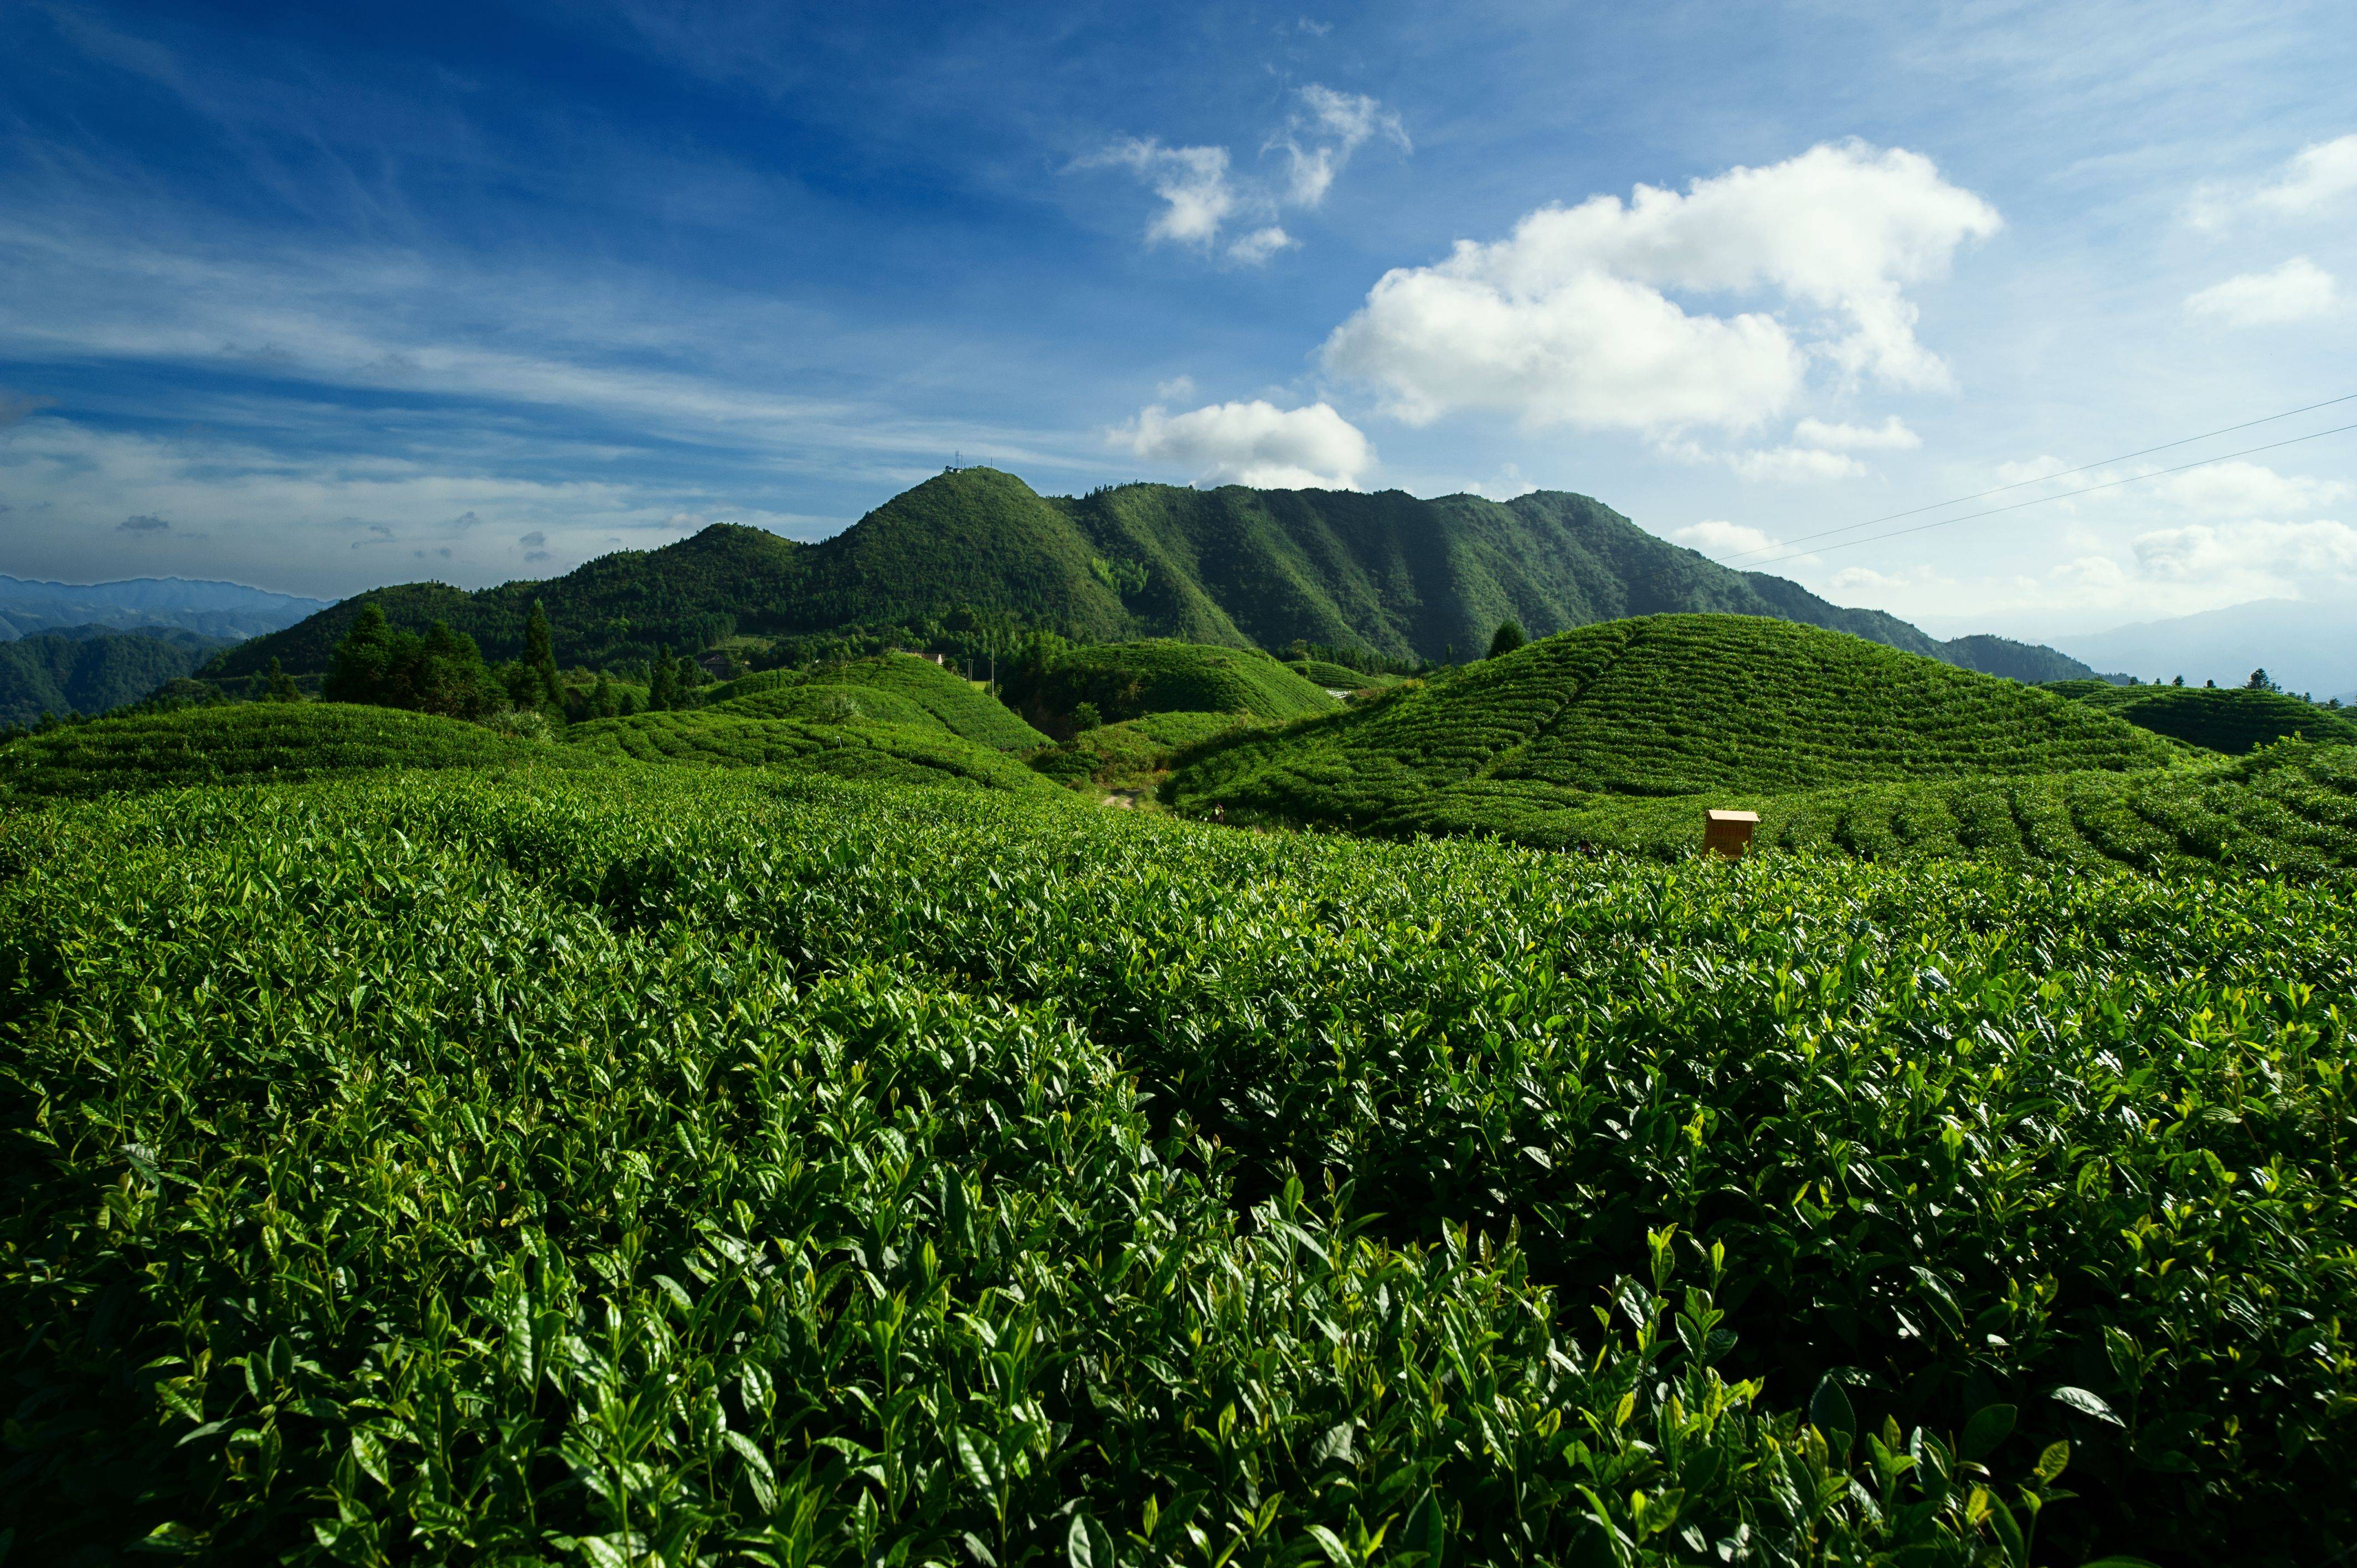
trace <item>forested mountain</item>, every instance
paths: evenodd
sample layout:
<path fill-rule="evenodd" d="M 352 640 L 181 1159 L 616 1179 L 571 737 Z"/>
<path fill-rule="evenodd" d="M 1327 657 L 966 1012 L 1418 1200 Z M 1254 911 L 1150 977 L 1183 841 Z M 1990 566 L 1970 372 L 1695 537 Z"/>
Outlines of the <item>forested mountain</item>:
<path fill-rule="evenodd" d="M 1512 617 L 1536 637 L 1617 617 L 1668 611 L 1721 611 L 1803 621 L 1977 669 L 1986 639 L 1944 643 L 1883 612 L 1838 607 L 1784 578 L 1732 570 L 1649 533 L 1591 498 L 1539 491 L 1502 504 L 1468 494 L 1424 500 L 1405 494 L 1125 485 L 1075 498 L 1044 498 L 1009 473 L 970 467 L 942 474 L 887 502 L 837 537 L 802 545 L 752 529 L 721 524 L 664 549 L 603 556 L 556 580 L 506 585 L 471 594 L 428 583 L 377 590 L 223 656 L 210 673 L 250 674 L 278 656 L 293 672 L 319 671 L 361 601 L 375 599 L 397 627 L 444 618 L 499 660 L 522 650 L 524 619 L 534 597 L 545 603 L 560 660 L 589 664 L 643 657 L 658 646 L 703 645 L 735 631 L 802 635 L 848 627 L 916 627 L 963 612 L 1097 642 L 1151 637 L 1275 650 L 1297 641 L 1436 660 L 1477 657 L 1498 623 Z M 2043 680 L 2092 673 L 2058 655 L 2035 666 Z"/>
<path fill-rule="evenodd" d="M 170 578 L 142 578 L 88 585 L 25 580 L 0 574 L 0 639 L 80 626 L 97 625 L 118 630 L 154 627 L 182 629 L 218 639 L 243 639 L 289 627 L 326 607 L 328 601 L 271 592 L 227 582 Z"/>
<path fill-rule="evenodd" d="M 70 712 L 92 716 L 142 699 L 165 682 L 188 674 L 224 644 L 221 639 L 168 627 L 125 633 L 100 626 L 81 626 L 0 642 L 0 725 L 22 726 L 37 722 L 44 713 L 62 716 Z"/>

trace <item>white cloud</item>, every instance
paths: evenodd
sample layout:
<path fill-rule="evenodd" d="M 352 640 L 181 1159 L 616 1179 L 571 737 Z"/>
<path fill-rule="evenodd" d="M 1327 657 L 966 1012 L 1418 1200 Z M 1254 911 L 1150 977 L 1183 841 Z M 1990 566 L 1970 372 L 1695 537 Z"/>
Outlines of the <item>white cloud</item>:
<path fill-rule="evenodd" d="M 1861 596 L 1887 600 L 1894 596 L 1913 597 L 1921 596 L 1928 590 L 1953 589 L 1956 585 L 1926 564 L 1887 573 L 1867 567 L 1851 566 L 1837 571 L 1829 581 L 1832 591 L 1846 596 Z"/>
<path fill-rule="evenodd" d="M 1356 489 L 1359 476 L 1373 464 L 1373 453 L 1365 436 L 1325 402 L 1285 411 L 1264 400 L 1212 404 L 1174 416 L 1158 405 L 1146 408 L 1134 420 L 1110 433 L 1112 444 L 1146 460 L 1185 467 L 1199 484 L 1235 483 L 1270 489 Z"/>
<path fill-rule="evenodd" d="M 2357 191 L 2357 133 L 2307 146 L 2286 161 L 2269 182 L 2257 186 L 2212 183 L 2196 189 L 2186 207 L 2185 215 L 2195 227 L 2217 231 L 2250 212 L 2296 220 L 2323 213 Z"/>
<path fill-rule="evenodd" d="M 1910 450 L 1921 446 L 1921 438 L 1895 415 L 1889 416 L 1879 427 L 1823 422 L 1814 418 L 1803 418 L 1794 426 L 1793 438 L 1798 445 L 1838 451 L 1878 449 Z"/>
<path fill-rule="evenodd" d="M 1210 247 L 1242 199 L 1229 178 L 1230 153 L 1220 146 L 1168 147 L 1151 137 L 1128 139 L 1081 160 L 1081 166 L 1121 166 L 1129 168 L 1150 186 L 1166 205 L 1146 228 L 1148 241 Z"/>
<path fill-rule="evenodd" d="M 1722 520 L 1706 520 L 1671 531 L 1671 538 L 1705 553 L 1719 557 L 1760 553 L 1777 549 L 1781 542 L 1760 529 Z"/>
<path fill-rule="evenodd" d="M 2246 519 L 2310 512 L 2352 493 L 2347 483 L 2278 473 L 2264 466 L 2237 459 L 2169 476 L 2155 488 L 2160 497 L 2191 514 L 2211 519 Z"/>
<path fill-rule="evenodd" d="M 2256 194 L 2255 201 L 2278 211 L 2298 216 L 2316 211 L 2339 199 L 2357 191 L 2357 133 L 2306 147 L 2288 160 L 2280 177 Z"/>
<path fill-rule="evenodd" d="M 1208 252 L 1217 250 L 1239 264 L 1258 265 L 1299 242 L 1275 220 L 1284 209 L 1314 209 L 1323 203 L 1334 182 L 1357 151 L 1378 136 L 1413 150 L 1399 116 L 1374 99 L 1311 83 L 1298 91 L 1297 107 L 1261 151 L 1283 156 L 1283 174 L 1275 179 L 1236 173 L 1227 146 L 1169 146 L 1152 137 L 1125 139 L 1075 161 L 1075 167 L 1125 167 L 1151 187 L 1165 205 L 1146 228 L 1147 242 L 1178 243 Z M 1247 231 L 1222 243 L 1231 226 L 1251 225 Z"/>
<path fill-rule="evenodd" d="M 2292 258 L 2271 271 L 2237 275 L 2193 294 L 2185 302 L 2189 311 L 2235 326 L 2279 325 L 2305 320 L 2329 314 L 2336 305 L 2335 279 L 2303 255 Z"/>
<path fill-rule="evenodd" d="M 1298 243 L 1281 226 L 1271 224 L 1241 236 L 1228 246 L 1227 252 L 1231 258 L 1245 264 L 1261 264 L 1277 252 Z"/>
<path fill-rule="evenodd" d="M 1786 446 L 1781 447 L 1742 451 L 1729 455 L 1726 460 L 1738 475 L 1749 481 L 1819 482 L 1863 477 L 1870 471 L 1863 462 L 1846 454 L 1812 447 Z"/>
<path fill-rule="evenodd" d="M 1157 400 L 1166 403 L 1188 400 L 1194 395 L 1196 385 L 1191 376 L 1182 373 L 1168 380 L 1157 383 L 1156 390 Z"/>
<path fill-rule="evenodd" d="M 1287 198 L 1296 205 L 1313 208 L 1322 203 L 1336 177 L 1358 149 L 1381 134 L 1405 153 L 1413 148 L 1399 116 L 1370 96 L 1342 92 L 1312 83 L 1300 91 L 1301 106 L 1284 131 L 1271 140 L 1266 150 L 1283 150 L 1288 162 Z"/>
<path fill-rule="evenodd" d="M 1628 204 L 1610 195 L 1527 214 L 1506 239 L 1485 244 L 1462 240 L 1444 263 L 1388 272 L 1324 346 L 1327 368 L 1381 389 L 1389 413 L 1418 424 L 1458 410 L 1510 412 L 1529 426 L 1566 425 L 1661 433 L 1693 426 L 1747 429 L 1781 412 L 1802 387 L 1813 354 L 1853 375 L 1916 390 L 1948 385 L 1947 368 L 1917 340 L 1907 285 L 1941 275 L 1962 243 L 1996 232 L 2002 220 L 1988 202 L 1943 180 L 1927 157 L 1855 143 L 1821 145 L 1783 163 L 1695 180 L 1684 193 L 1640 185 Z M 1725 317 L 1692 312 L 1669 295 L 1769 295 L 1792 320 L 1760 310 Z"/>
<path fill-rule="evenodd" d="M 2159 582 L 2201 585 L 2269 583 L 2297 593 L 2298 584 L 2357 575 L 2357 529 L 2333 520 L 2302 522 L 2247 521 L 2219 526 L 2201 524 L 2151 532 L 2136 537 L 2133 548 L 2140 573 Z M 2246 593 L 2239 585 L 2233 590 L 2240 597 L 2268 596 Z"/>

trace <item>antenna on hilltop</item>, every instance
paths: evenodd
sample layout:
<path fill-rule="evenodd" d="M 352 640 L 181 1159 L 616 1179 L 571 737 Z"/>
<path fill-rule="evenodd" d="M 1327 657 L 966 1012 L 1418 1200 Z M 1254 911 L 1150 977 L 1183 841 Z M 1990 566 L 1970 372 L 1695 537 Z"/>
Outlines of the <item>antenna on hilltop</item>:
<path fill-rule="evenodd" d="M 962 449 L 953 453 L 952 463 L 945 468 L 945 472 L 953 472 L 960 471 L 963 467 L 963 459 Z"/>

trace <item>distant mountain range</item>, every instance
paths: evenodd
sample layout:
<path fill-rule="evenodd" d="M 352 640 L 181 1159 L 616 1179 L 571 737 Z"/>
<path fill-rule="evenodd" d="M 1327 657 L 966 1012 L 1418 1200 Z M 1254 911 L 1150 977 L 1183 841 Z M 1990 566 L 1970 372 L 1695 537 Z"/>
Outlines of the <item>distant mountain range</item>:
<path fill-rule="evenodd" d="M 167 578 L 143 578 L 89 585 L 71 585 L 0 575 L 0 640 L 70 627 L 98 626 L 119 629 L 156 627 L 179 628 L 211 638 L 233 639 L 261 635 L 293 625 L 327 607 L 329 601 L 269 592 L 232 583 Z"/>
<path fill-rule="evenodd" d="M 644 657 L 657 646 L 705 645 L 719 625 L 770 635 L 920 626 L 963 609 L 1095 642 L 1150 637 L 1277 650 L 1297 640 L 1433 660 L 1477 658 L 1501 619 L 1514 618 L 1534 637 L 1606 619 L 1663 611 L 1719 611 L 1805 621 L 1962 666 L 2029 681 L 2086 677 L 2092 670 L 2053 650 L 1979 636 L 1942 641 L 1884 612 L 1840 607 L 1779 576 L 1735 571 L 1652 535 L 1591 498 L 1541 490 L 1502 504 L 1468 494 L 1424 500 L 1405 494 L 1125 485 L 1075 498 L 1043 498 L 1010 473 L 971 467 L 943 473 L 889 500 L 839 535 L 810 545 L 748 528 L 717 524 L 673 546 L 603 556 L 560 578 L 468 592 L 434 583 L 376 589 L 220 656 L 204 673 L 242 677 L 278 657 L 291 673 L 320 671 L 361 604 L 374 600 L 398 627 L 444 619 L 474 636 L 494 660 L 518 655 L 531 602 L 544 601 L 561 661 L 594 665 Z"/>
<path fill-rule="evenodd" d="M 2180 674 L 2191 684 L 2241 685 L 2255 669 L 2263 668 L 2284 689 L 2357 701 L 2357 604 L 2276 599 L 2252 602 L 2199 614 L 2126 626 L 2099 634 L 2055 639 L 2058 648 L 2104 669 L 2127 671 L 2146 680 L 2169 681 Z"/>

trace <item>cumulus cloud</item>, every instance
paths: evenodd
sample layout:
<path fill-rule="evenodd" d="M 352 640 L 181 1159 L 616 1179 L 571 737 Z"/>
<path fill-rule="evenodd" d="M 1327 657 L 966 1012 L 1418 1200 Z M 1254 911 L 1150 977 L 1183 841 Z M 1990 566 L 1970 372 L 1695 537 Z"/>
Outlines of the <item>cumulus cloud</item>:
<path fill-rule="evenodd" d="M 449 527 L 462 532 L 475 528 L 480 524 L 481 519 L 476 511 L 469 510 L 454 518 Z"/>
<path fill-rule="evenodd" d="M 1890 415 L 1878 427 L 1826 422 L 1804 417 L 1794 426 L 1793 440 L 1797 445 L 1835 451 L 1873 450 L 1910 450 L 1921 446 L 1921 438 L 1896 415 Z"/>
<path fill-rule="evenodd" d="M 1324 346 L 1329 371 L 1377 387 L 1394 415 L 1421 424 L 1459 409 L 1512 413 L 1528 427 L 1556 425 L 1659 432 L 1695 426 L 1746 430 L 1783 411 L 1802 387 L 1813 357 L 1854 377 L 1918 391 L 1949 385 L 1947 367 L 1913 336 L 1918 313 L 1905 288 L 1943 274 L 1962 244 L 1996 232 L 2000 215 L 1982 198 L 1946 182 L 1928 157 L 1856 143 L 1821 145 L 1782 163 L 1695 180 L 1684 193 L 1640 185 L 1629 203 L 1610 194 L 1527 214 L 1505 240 L 1459 242 L 1445 262 L 1387 273 Z M 1764 296 L 1772 308 L 1717 317 L 1671 298 L 1683 295 Z"/>
<path fill-rule="evenodd" d="M 170 531 L 171 524 L 161 517 L 150 514 L 129 516 L 116 526 L 116 532 L 145 535 L 159 534 Z"/>
<path fill-rule="evenodd" d="M 2337 302 L 2334 277 L 2304 256 L 2296 256 L 2270 271 L 2236 275 L 2190 295 L 2184 304 L 2190 312 L 2234 326 L 2280 325 L 2310 319 L 2331 313 Z"/>
<path fill-rule="evenodd" d="M 1340 173 L 1361 146 L 1381 137 L 1409 152 L 1410 142 L 1397 114 L 1369 96 L 1341 92 L 1313 82 L 1300 90 L 1289 118 L 1264 145 L 1262 153 L 1280 158 L 1283 171 L 1273 177 L 1236 172 L 1231 149 L 1219 145 L 1173 146 L 1149 136 L 1125 138 L 1075 161 L 1075 167 L 1125 167 L 1149 187 L 1164 204 L 1146 229 L 1149 243 L 1168 242 L 1222 254 L 1238 264 L 1257 265 L 1299 242 L 1276 220 L 1285 208 L 1313 209 L 1322 204 Z"/>
<path fill-rule="evenodd" d="M 1174 415 L 1159 405 L 1146 407 L 1133 420 L 1109 434 L 1112 444 L 1146 460 L 1185 467 L 1198 485 L 1232 483 L 1272 489 L 1356 489 L 1359 477 L 1373 464 L 1373 452 L 1364 435 L 1325 402 L 1285 411 L 1264 400 L 1215 403 Z"/>
<path fill-rule="evenodd" d="M 1764 553 L 1779 547 L 1781 542 L 1758 528 L 1721 520 L 1707 520 L 1673 530 L 1670 538 L 1712 556 L 1727 556 Z"/>
<path fill-rule="evenodd" d="M 544 549 L 547 542 L 545 532 L 536 530 L 519 536 L 518 544 L 528 550 Z"/>

